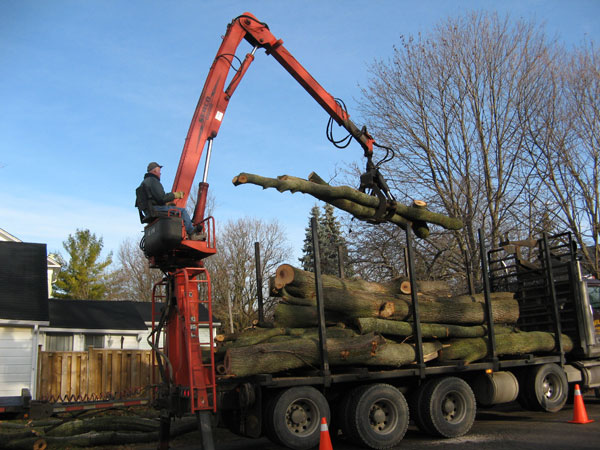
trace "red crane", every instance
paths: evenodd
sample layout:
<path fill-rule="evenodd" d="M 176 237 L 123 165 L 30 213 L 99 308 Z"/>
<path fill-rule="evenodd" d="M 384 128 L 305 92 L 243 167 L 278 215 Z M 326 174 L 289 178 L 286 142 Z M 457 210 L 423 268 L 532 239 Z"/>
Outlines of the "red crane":
<path fill-rule="evenodd" d="M 202 260 L 216 252 L 213 217 L 205 217 L 206 198 L 208 187 L 207 178 L 213 140 L 217 135 L 230 99 L 253 60 L 257 49 L 264 48 L 267 54 L 273 56 L 290 74 L 327 112 L 333 120 L 349 132 L 350 139 L 343 139 L 345 148 L 353 137 L 361 146 L 367 159 L 367 172 L 361 178 L 361 190 L 369 189 L 381 199 L 382 204 L 393 198 L 378 170 L 379 164 L 372 163 L 374 141 L 365 128 L 358 128 L 351 120 L 342 103 L 329 94 L 288 51 L 283 45 L 283 41 L 272 34 L 268 26 L 249 13 L 244 13 L 230 23 L 207 77 L 190 125 L 180 159 L 172 190 L 185 192 L 184 197 L 175 201 L 175 206 L 185 207 L 205 146 L 207 150 L 203 177 L 198 190 L 198 198 L 192 220 L 195 226 L 202 226 L 207 239 L 199 241 L 187 240 L 179 217 L 175 214 L 165 217 L 156 216 L 139 204 L 141 221 L 146 223 L 142 247 L 152 266 L 162 269 L 166 275 L 164 281 L 155 288 L 155 297 L 158 301 L 160 286 L 165 287 L 161 304 L 162 311 L 154 329 L 152 345 L 155 351 L 163 380 L 158 397 L 158 406 L 162 410 L 161 447 L 167 449 L 170 417 L 188 412 L 199 413 L 201 427 L 206 431 L 210 429 L 207 413 L 216 411 L 216 381 L 214 365 L 210 279 L 208 272 L 204 269 Z M 246 56 L 226 87 L 225 83 L 232 68 L 237 48 L 244 38 L 254 48 Z M 198 331 L 201 326 L 209 327 L 209 338 L 204 342 L 199 342 Z M 158 339 L 164 329 L 166 333 L 164 350 L 160 350 Z M 201 319 L 201 304 L 208 312 L 207 319 Z M 206 437 L 205 447 L 210 448 L 213 440 Z"/>

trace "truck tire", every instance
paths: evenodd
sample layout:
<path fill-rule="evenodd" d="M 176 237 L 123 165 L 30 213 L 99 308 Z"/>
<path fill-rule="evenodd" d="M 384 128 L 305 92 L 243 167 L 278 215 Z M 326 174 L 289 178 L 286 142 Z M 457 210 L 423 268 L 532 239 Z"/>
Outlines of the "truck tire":
<path fill-rule="evenodd" d="M 472 427 L 476 413 L 476 403 L 474 394 L 469 385 L 462 379 L 455 377 L 445 377 L 432 380 L 425 385 L 419 405 L 421 418 L 425 430 L 431 435 L 448 438 L 461 436 L 467 433 Z"/>
<path fill-rule="evenodd" d="M 521 374 L 519 380 L 520 388 L 519 401 L 524 408 L 536 411 L 555 412 L 561 410 L 567 401 L 568 395 L 568 383 L 566 375 L 563 369 L 555 363 L 548 363 L 530 368 Z"/>
<path fill-rule="evenodd" d="M 359 388 L 353 388 L 341 395 L 334 404 L 333 409 L 330 430 L 333 433 L 331 437 L 337 436 L 338 432 L 341 431 L 343 439 L 349 437 L 349 428 L 348 421 L 350 417 L 348 413 L 350 404 L 352 400 L 354 393 L 356 393 Z"/>
<path fill-rule="evenodd" d="M 535 408 L 530 397 L 529 392 L 531 390 L 528 386 L 528 379 L 530 372 L 530 368 L 523 368 L 514 372 L 517 378 L 519 385 L 519 392 L 517 397 L 517 401 L 524 410 L 535 410 Z"/>
<path fill-rule="evenodd" d="M 311 386 L 300 386 L 284 390 L 271 399 L 266 409 L 264 420 L 267 437 L 275 443 L 297 450 L 306 450 L 318 446 L 320 438 L 320 420 L 324 416 L 329 424 L 330 418 L 330 409 L 327 401 L 321 392 Z"/>
<path fill-rule="evenodd" d="M 393 386 L 386 384 L 375 384 L 361 387 L 351 393 L 345 421 L 347 436 L 354 441 L 366 447 L 374 449 L 386 449 L 396 446 L 403 438 L 408 427 L 409 419 L 408 405 L 402 393 Z"/>
<path fill-rule="evenodd" d="M 418 428 L 422 431 L 427 434 L 434 434 L 434 431 L 427 428 L 427 426 L 423 419 L 423 408 L 422 403 L 423 394 L 427 385 L 428 384 L 436 380 L 428 380 L 426 383 L 422 384 L 413 390 L 410 394 L 407 399 L 408 401 L 410 418 Z"/>

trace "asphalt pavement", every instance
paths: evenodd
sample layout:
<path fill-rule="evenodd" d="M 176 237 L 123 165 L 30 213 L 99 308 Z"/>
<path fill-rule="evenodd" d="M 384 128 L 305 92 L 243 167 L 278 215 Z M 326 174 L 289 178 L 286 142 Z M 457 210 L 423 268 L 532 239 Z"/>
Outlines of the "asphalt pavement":
<path fill-rule="evenodd" d="M 573 419 L 573 405 L 567 405 L 558 413 L 551 413 L 524 411 L 517 403 L 512 403 L 479 410 L 474 425 L 468 434 L 459 438 L 443 439 L 433 438 L 423 433 L 411 424 L 403 440 L 395 449 L 435 449 L 480 450 L 492 449 L 497 450 L 528 450 L 540 448 L 545 450 L 600 449 L 600 399 L 589 393 L 583 397 L 586 413 L 594 422 L 587 424 L 575 424 L 567 422 Z M 267 438 L 251 439 L 236 436 L 219 428 L 214 433 L 216 450 L 282 450 L 284 447 L 271 443 Z M 190 450 L 199 448 L 200 436 L 196 433 L 191 433 L 171 442 L 171 450 Z M 333 450 L 356 450 L 360 448 L 340 438 L 333 438 Z"/>

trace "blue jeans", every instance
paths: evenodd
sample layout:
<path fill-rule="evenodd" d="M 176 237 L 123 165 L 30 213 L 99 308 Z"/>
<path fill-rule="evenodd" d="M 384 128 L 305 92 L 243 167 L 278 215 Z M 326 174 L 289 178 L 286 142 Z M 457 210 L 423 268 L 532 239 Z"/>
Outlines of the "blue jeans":
<path fill-rule="evenodd" d="M 154 205 L 154 210 L 163 212 L 162 211 L 166 212 L 170 210 L 176 210 L 180 211 L 183 222 L 187 232 L 188 236 L 195 232 L 195 228 L 192 223 L 191 219 L 186 209 L 174 206 L 164 205 Z"/>

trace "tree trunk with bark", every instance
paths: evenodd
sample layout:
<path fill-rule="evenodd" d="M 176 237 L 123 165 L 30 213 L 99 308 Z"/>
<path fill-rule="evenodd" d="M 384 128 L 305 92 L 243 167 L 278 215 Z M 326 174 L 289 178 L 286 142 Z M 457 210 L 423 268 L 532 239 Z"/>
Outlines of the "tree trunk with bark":
<path fill-rule="evenodd" d="M 507 355 L 521 355 L 529 353 L 544 352 L 550 352 L 555 351 L 555 341 L 554 334 L 545 332 L 521 332 L 501 334 L 495 336 L 497 354 L 500 356 Z M 451 341 L 442 349 L 440 356 L 440 360 L 462 360 L 468 363 L 472 362 L 485 358 L 488 354 L 488 342 L 487 338 L 472 338 L 470 339 L 459 339 Z M 573 344 L 570 338 L 566 335 L 562 335 L 563 343 L 563 349 L 566 353 L 572 350 Z"/>
<path fill-rule="evenodd" d="M 236 337 L 219 343 L 219 351 L 235 347 L 243 347 L 267 342 L 272 343 L 291 339 L 306 338 L 318 338 L 318 329 L 313 327 L 307 328 L 295 328 L 273 327 L 271 328 L 254 328 L 238 333 Z M 326 328 L 327 336 L 331 338 L 345 338 L 356 337 L 359 333 L 351 329 L 344 326 L 331 326 Z"/>
<path fill-rule="evenodd" d="M 461 338 L 482 337 L 487 335 L 487 326 L 480 325 L 476 326 L 465 326 L 437 323 L 421 323 L 422 338 L 446 339 L 451 338 Z M 357 318 L 356 323 L 361 334 L 374 332 L 389 336 L 395 336 L 406 337 L 414 335 L 414 323 L 405 321 L 389 320 L 374 318 Z M 511 328 L 498 325 L 494 327 L 496 333 L 510 332 Z"/>
<path fill-rule="evenodd" d="M 444 299 L 450 302 L 459 303 L 485 303 L 485 298 L 484 293 L 478 293 L 476 294 L 468 294 L 452 296 Z M 490 300 L 514 300 L 514 293 L 510 292 L 490 292 Z M 442 297 L 437 299 L 442 300 Z"/>
<path fill-rule="evenodd" d="M 39 426 L 34 423 L 22 430 L 31 432 L 32 436 L 28 437 L 12 437 L 5 439 L 6 435 L 2 436 L 1 447 L 12 450 L 29 450 L 33 448 L 63 448 L 103 446 L 114 445 L 128 445 L 140 443 L 156 442 L 159 438 L 159 421 L 134 417 L 126 417 L 108 416 L 68 421 L 58 426 Z M 172 438 L 198 429 L 198 422 L 195 417 L 190 419 L 183 419 L 174 421 L 171 427 L 170 434 Z M 0 432 L 4 433 L 6 424 L 2 423 L 0 427 Z"/>
<path fill-rule="evenodd" d="M 281 302 L 274 307 L 274 321 L 277 327 L 301 328 L 314 327 L 318 325 L 318 312 L 316 307 L 312 306 L 302 306 Z M 400 299 L 392 302 L 386 302 L 378 312 L 374 309 L 365 311 L 372 313 L 371 317 L 376 317 L 385 318 L 394 315 L 403 319 L 408 315 L 409 309 L 409 305 Z M 325 309 L 325 320 L 328 325 L 333 325 L 350 321 L 359 316 L 365 316 L 362 314 L 354 315 L 351 310 L 343 311 L 338 311 Z M 359 311 L 364 314 L 365 310 L 364 310 Z M 354 312 L 358 312 L 355 308 Z"/>
<path fill-rule="evenodd" d="M 320 368 L 320 351 L 317 339 L 299 338 L 275 343 L 267 343 L 246 347 L 228 349 L 225 359 L 225 370 L 228 375 L 245 376 L 261 373 L 273 373 L 306 367 L 316 369 Z M 337 365 L 360 364 L 376 353 L 378 346 L 383 345 L 385 341 L 382 337 L 374 334 L 370 334 L 348 339 L 326 339 L 330 365 Z"/>
<path fill-rule="evenodd" d="M 235 186 L 248 183 L 258 185 L 264 188 L 274 188 L 281 192 L 289 191 L 293 193 L 301 192 L 312 196 L 347 212 L 359 219 L 368 221 L 376 219 L 380 199 L 366 194 L 347 186 L 330 186 L 314 173 L 310 175 L 308 180 L 285 175 L 275 179 L 247 173 L 241 173 L 232 180 Z M 407 206 L 394 202 L 392 212 L 387 216 L 386 220 L 399 226 L 404 229 L 410 226 L 418 237 L 425 238 L 430 234 L 426 224 L 430 223 L 442 226 L 447 229 L 457 230 L 462 228 L 462 222 L 458 219 L 431 212 L 424 208 Z"/>
<path fill-rule="evenodd" d="M 374 356 L 365 362 L 366 365 L 373 366 L 399 367 L 416 362 L 416 354 L 415 345 L 406 343 L 392 343 L 388 342 L 380 348 Z M 423 342 L 423 351 L 424 361 L 429 361 L 438 358 L 439 352 L 442 348 L 442 344 L 437 341 L 432 342 Z"/>
<path fill-rule="evenodd" d="M 289 294 L 297 297 L 310 298 L 316 298 L 315 274 L 312 272 L 305 271 L 288 264 L 282 264 L 276 270 L 273 286 L 276 291 L 285 288 Z M 323 288 L 331 288 L 350 292 L 359 291 L 372 294 L 377 294 L 387 296 L 393 296 L 400 293 L 400 284 L 406 279 L 402 278 L 394 280 L 389 283 L 380 283 L 370 282 L 359 279 L 343 279 L 332 275 L 322 274 L 321 279 Z"/>

